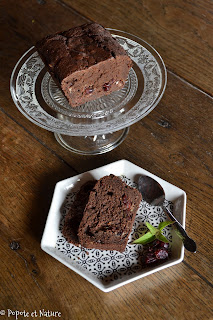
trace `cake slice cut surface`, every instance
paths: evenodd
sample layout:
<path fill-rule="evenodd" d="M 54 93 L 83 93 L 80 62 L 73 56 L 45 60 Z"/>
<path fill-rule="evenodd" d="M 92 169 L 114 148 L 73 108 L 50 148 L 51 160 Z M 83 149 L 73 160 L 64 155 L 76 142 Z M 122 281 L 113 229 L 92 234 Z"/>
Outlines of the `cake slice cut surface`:
<path fill-rule="evenodd" d="M 84 211 L 83 217 L 79 225 L 78 236 L 80 244 L 87 248 L 94 248 L 106 250 L 116 250 L 122 252 L 124 251 L 127 244 L 129 235 L 132 230 L 132 228 L 139 205 L 142 199 L 140 192 L 136 189 L 129 186 L 118 177 L 110 175 L 102 178 L 96 183 L 90 194 L 89 199 Z"/>

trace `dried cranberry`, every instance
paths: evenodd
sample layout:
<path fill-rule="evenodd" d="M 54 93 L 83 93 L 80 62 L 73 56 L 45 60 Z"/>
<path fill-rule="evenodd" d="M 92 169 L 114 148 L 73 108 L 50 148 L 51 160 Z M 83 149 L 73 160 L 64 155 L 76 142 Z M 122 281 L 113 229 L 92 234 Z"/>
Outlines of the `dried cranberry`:
<path fill-rule="evenodd" d="M 124 193 L 122 196 L 122 199 L 125 204 L 127 200 L 127 197 Z"/>
<path fill-rule="evenodd" d="M 111 86 L 114 82 L 114 79 L 111 79 L 111 80 L 103 85 L 103 90 L 105 91 L 109 91 L 111 87 Z"/>
<path fill-rule="evenodd" d="M 105 83 L 103 86 L 103 90 L 105 91 L 109 91 L 111 87 L 111 85 L 108 81 L 108 83 Z"/>
<path fill-rule="evenodd" d="M 92 93 L 94 90 L 93 86 L 88 86 L 90 87 L 85 88 L 85 93 L 88 94 Z"/>
<path fill-rule="evenodd" d="M 155 257 L 160 260 L 163 259 L 169 258 L 168 257 L 168 252 L 164 249 L 157 249 L 155 252 Z"/>
<path fill-rule="evenodd" d="M 161 241 L 160 244 L 161 247 L 167 249 L 169 248 L 169 243 L 166 243 Z"/>
<path fill-rule="evenodd" d="M 127 210 L 130 210 L 131 208 L 132 203 L 131 202 L 127 197 L 125 194 L 122 196 L 122 200 L 124 204 L 125 205 Z"/>
<path fill-rule="evenodd" d="M 146 257 L 145 263 L 148 264 L 156 262 L 158 260 L 153 256 L 151 257 Z"/>
<path fill-rule="evenodd" d="M 148 248 L 148 252 L 153 252 L 154 250 L 153 246 L 149 246 Z"/>

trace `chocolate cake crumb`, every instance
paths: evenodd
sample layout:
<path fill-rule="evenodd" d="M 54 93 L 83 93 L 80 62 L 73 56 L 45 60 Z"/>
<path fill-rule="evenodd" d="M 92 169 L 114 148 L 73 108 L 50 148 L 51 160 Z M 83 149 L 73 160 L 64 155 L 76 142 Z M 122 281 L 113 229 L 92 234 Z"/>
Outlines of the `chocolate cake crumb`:
<path fill-rule="evenodd" d="M 12 241 L 9 246 L 11 246 L 9 247 L 13 250 L 18 250 L 20 248 L 20 244 L 16 241 Z"/>

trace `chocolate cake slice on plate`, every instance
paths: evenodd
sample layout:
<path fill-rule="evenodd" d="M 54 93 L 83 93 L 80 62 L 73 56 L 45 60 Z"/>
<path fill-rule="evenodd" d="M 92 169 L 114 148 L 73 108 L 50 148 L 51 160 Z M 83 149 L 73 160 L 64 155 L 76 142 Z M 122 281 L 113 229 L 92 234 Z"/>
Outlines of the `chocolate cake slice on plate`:
<path fill-rule="evenodd" d="M 106 250 L 116 250 L 122 252 L 124 251 L 127 244 L 129 235 L 131 231 L 139 205 L 142 199 L 141 193 L 136 189 L 129 186 L 118 177 L 111 174 L 98 180 L 93 189 L 91 190 L 87 204 L 84 210 L 84 214 L 79 226 L 78 235 L 79 241 L 81 245 L 87 248 L 94 248 Z"/>
<path fill-rule="evenodd" d="M 88 181 L 82 185 L 79 191 L 78 191 L 69 211 L 65 218 L 64 225 L 62 231 L 63 234 L 67 241 L 74 244 L 75 245 L 79 245 L 78 232 L 79 225 L 83 216 L 83 213 L 86 205 L 88 201 L 90 192 L 94 186 L 96 182 L 96 180 L 90 180 L 92 181 Z"/>

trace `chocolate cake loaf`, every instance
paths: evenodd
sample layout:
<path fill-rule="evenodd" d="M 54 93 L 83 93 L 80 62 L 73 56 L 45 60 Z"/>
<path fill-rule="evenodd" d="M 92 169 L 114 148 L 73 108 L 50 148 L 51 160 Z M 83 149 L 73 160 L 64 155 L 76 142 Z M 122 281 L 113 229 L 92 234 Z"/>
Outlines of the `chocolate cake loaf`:
<path fill-rule="evenodd" d="M 83 213 L 86 205 L 88 201 L 90 192 L 94 186 L 96 182 L 96 180 L 92 181 L 89 181 L 82 185 L 76 196 L 72 205 L 67 215 L 66 215 L 64 224 L 62 232 L 67 241 L 72 243 L 75 245 L 79 245 L 78 235 L 77 235 L 80 222 L 83 216 Z"/>
<path fill-rule="evenodd" d="M 48 36 L 40 41 L 36 43 L 37 50 L 52 76 L 67 98 L 71 106 L 75 107 L 120 89 L 124 86 L 126 80 L 130 69 L 132 65 L 132 61 L 128 56 L 125 51 L 115 39 L 111 36 L 110 32 L 100 25 L 96 23 L 90 23 Z"/>
<path fill-rule="evenodd" d="M 94 248 L 106 250 L 116 250 L 122 252 L 124 251 L 127 244 L 129 235 L 131 231 L 140 202 L 142 200 L 142 196 L 138 190 L 127 185 L 118 177 L 112 175 L 101 178 L 96 184 L 90 193 L 89 199 L 84 211 L 83 217 L 79 225 L 78 236 L 80 244 L 87 248 Z"/>

